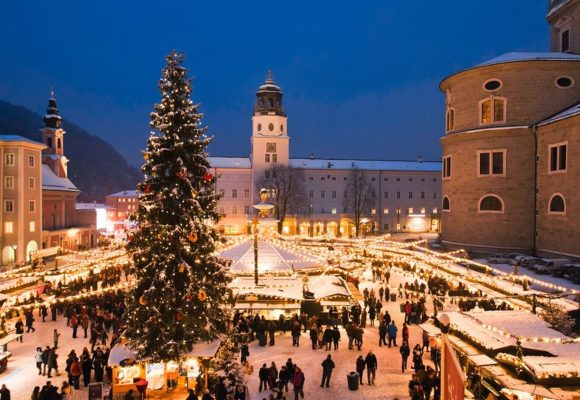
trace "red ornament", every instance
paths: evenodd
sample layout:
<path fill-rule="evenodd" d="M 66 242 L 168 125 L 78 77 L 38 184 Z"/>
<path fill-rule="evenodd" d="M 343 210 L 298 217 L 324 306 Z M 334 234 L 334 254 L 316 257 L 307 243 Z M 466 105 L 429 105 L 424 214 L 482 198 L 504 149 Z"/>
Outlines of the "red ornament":
<path fill-rule="evenodd" d="M 150 185 L 148 184 L 146 184 L 144 189 L 144 193 L 147 194 L 149 194 L 151 191 Z"/>
<path fill-rule="evenodd" d="M 177 173 L 177 177 L 180 179 L 184 179 L 186 175 L 185 171 L 183 170 L 181 170 Z"/>
<path fill-rule="evenodd" d="M 176 315 L 176 321 L 177 319 L 179 321 L 183 319 L 183 314 L 180 312 L 179 311 Z"/>
<path fill-rule="evenodd" d="M 186 296 L 186 300 L 189 302 L 191 302 L 193 297 L 191 296 L 193 295 L 189 294 Z"/>
<path fill-rule="evenodd" d="M 209 173 L 206 173 L 203 177 L 203 179 L 207 182 L 211 181 L 213 179 L 213 175 L 212 174 L 208 172 Z"/>

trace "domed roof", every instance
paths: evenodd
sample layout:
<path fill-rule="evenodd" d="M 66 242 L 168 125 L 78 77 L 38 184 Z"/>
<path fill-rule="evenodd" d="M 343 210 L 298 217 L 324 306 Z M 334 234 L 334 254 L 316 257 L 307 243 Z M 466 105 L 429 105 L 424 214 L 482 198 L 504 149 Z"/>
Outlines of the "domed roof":
<path fill-rule="evenodd" d="M 257 93 L 272 92 L 282 93 L 281 88 L 277 85 L 273 79 L 272 72 L 268 70 L 268 73 L 266 81 L 259 88 Z"/>

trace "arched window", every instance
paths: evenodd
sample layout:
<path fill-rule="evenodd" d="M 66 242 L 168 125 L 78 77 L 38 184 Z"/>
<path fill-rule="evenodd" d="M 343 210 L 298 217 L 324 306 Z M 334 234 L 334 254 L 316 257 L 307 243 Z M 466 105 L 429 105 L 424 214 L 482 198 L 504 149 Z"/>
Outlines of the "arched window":
<path fill-rule="evenodd" d="M 479 106 L 480 124 L 484 125 L 496 123 L 501 123 L 506 121 L 506 98 L 492 96 L 487 98 L 480 101 Z"/>
<path fill-rule="evenodd" d="M 52 148 L 52 143 L 53 145 L 52 138 L 48 137 L 46 140 L 46 145 L 47 143 L 48 148 Z"/>
<path fill-rule="evenodd" d="M 495 195 L 486 195 L 479 200 L 479 209 L 478 207 L 479 212 L 488 213 L 504 213 L 504 204 L 503 200 L 499 197 Z"/>
<path fill-rule="evenodd" d="M 60 138 L 58 138 L 57 141 L 57 148 L 60 149 L 62 148 L 62 142 Z"/>
<path fill-rule="evenodd" d="M 565 214 L 566 210 L 566 206 L 564 197 L 560 194 L 555 194 L 550 198 L 549 203 L 549 214 Z"/>
<path fill-rule="evenodd" d="M 442 207 L 443 211 L 449 212 L 450 210 L 450 201 L 448 197 L 444 195 Z"/>

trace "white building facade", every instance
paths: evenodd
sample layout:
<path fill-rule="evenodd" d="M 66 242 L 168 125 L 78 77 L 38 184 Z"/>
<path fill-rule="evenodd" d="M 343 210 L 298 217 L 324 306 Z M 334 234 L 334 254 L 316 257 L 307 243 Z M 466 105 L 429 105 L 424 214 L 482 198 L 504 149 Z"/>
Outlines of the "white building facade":
<path fill-rule="evenodd" d="M 301 169 L 304 176 L 304 206 L 302 210 L 286 217 L 283 224 L 283 234 L 353 236 L 355 232 L 353 220 L 344 203 L 350 175 L 354 168 L 362 171 L 370 187 L 370 206 L 363 217 L 364 224 L 360 229 L 365 233 L 426 232 L 438 232 L 441 206 L 441 162 L 353 160 L 305 158 L 290 158 L 290 138 L 288 134 L 288 120 L 282 105 L 282 91 L 269 75 L 265 83 L 259 87 L 252 120 L 251 152 L 250 157 L 209 157 L 210 162 L 217 180 L 216 189 L 222 196 L 218 204 L 218 210 L 224 216 L 220 222 L 220 227 L 227 234 L 249 233 L 255 215 L 253 205 L 259 202 L 259 182 L 272 166 L 279 165 Z"/>

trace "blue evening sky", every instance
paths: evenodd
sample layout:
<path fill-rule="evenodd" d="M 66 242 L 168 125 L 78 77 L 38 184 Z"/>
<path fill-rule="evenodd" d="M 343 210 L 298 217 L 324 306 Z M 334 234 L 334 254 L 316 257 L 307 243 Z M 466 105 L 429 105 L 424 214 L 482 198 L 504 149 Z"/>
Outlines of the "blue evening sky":
<path fill-rule="evenodd" d="M 104 0 L 44 1 L 4 1 L 0 18 L 0 98 L 44 113 L 49 88 L 54 85 L 62 115 L 111 143 L 135 166 L 142 162 L 140 154 L 148 135 L 148 116 L 159 95 L 156 87 L 165 56 L 172 48 L 186 53 L 186 64 L 195 79 L 194 100 L 200 103 L 210 133 L 216 137 L 210 148 L 212 155 L 247 156 L 249 152 L 250 119 L 256 90 L 270 68 L 285 94 L 285 107 L 288 114 L 292 157 L 302 157 L 314 153 L 317 157 L 383 159 L 413 159 L 420 155 L 427 159 L 440 159 L 439 139 L 443 129 L 444 96 L 438 90 L 438 82 L 447 75 L 509 51 L 549 51 L 549 30 L 545 18 L 548 0 L 470 0 L 294 1 L 194 1 Z"/>

